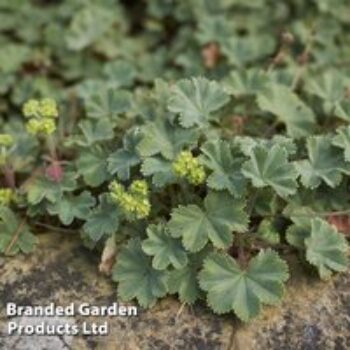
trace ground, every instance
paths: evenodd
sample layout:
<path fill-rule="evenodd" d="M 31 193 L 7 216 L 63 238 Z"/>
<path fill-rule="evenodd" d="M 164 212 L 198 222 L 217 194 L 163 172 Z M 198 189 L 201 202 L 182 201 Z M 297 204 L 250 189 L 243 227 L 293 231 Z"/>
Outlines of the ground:
<path fill-rule="evenodd" d="M 131 318 L 113 317 L 109 319 L 110 331 L 109 335 L 104 337 L 72 336 L 59 337 L 35 336 L 5 336 L 7 320 L 4 307 L 7 302 L 14 302 L 20 305 L 46 305 L 50 302 L 65 305 L 71 303 L 88 302 L 92 304 L 107 305 L 117 300 L 114 286 L 109 279 L 99 273 L 97 255 L 81 246 L 80 241 L 72 236 L 52 233 L 39 235 L 39 245 L 34 253 L 28 256 L 21 255 L 11 258 L 0 258 L 0 307 L 1 311 L 0 326 L 0 348 L 6 350 L 76 349 L 137 350 L 197 349 L 202 350 L 228 349 L 235 350 L 279 350 L 298 349 L 307 350 L 350 349 L 350 272 L 339 275 L 327 282 L 322 282 L 310 271 L 306 272 L 300 262 L 293 261 L 292 266 L 293 278 L 289 281 L 284 299 L 280 307 L 266 307 L 260 317 L 247 325 L 242 324 L 231 314 L 224 317 L 218 317 L 210 313 L 203 304 L 183 308 L 174 298 L 167 298 L 149 310 L 140 310 L 139 316 Z M 36 318 L 19 319 L 19 321 L 36 323 L 41 320 Z M 67 318 L 67 322 L 80 324 L 83 320 L 76 318 Z M 56 322 L 51 318 L 48 322 Z"/>

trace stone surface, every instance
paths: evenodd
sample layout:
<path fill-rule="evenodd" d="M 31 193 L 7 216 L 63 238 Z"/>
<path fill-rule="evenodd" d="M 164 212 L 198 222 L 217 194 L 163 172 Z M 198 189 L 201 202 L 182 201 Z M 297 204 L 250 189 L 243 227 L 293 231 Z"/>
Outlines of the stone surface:
<path fill-rule="evenodd" d="M 10 350 L 45 349 L 55 350 L 68 349 L 104 349 L 108 350 L 189 349 L 211 350 L 220 349 L 245 350 L 255 349 L 268 350 L 298 349 L 307 350 L 350 349 L 350 273 L 339 275 L 327 283 L 321 282 L 310 273 L 306 274 L 300 263 L 293 262 L 293 277 L 289 283 L 284 300 L 280 308 L 267 306 L 259 317 L 248 325 L 243 325 L 232 314 L 224 317 L 217 317 L 209 312 L 203 304 L 192 307 L 182 307 L 175 299 L 167 298 L 150 310 L 139 310 L 139 315 L 135 317 L 108 317 L 70 318 L 65 321 L 81 325 L 83 321 L 100 323 L 108 319 L 110 333 L 106 336 L 7 336 L 7 327 L 9 320 L 5 315 L 4 308 L 7 302 L 14 302 L 20 305 L 46 305 L 52 302 L 62 305 L 85 302 L 100 305 L 108 305 L 116 301 L 115 287 L 109 279 L 98 273 L 98 256 L 86 249 L 73 237 L 60 234 L 41 234 L 38 249 L 29 256 L 19 256 L 12 258 L 0 258 L 0 349 Z M 46 320 L 40 318 L 20 319 L 22 323 L 34 323 Z"/>

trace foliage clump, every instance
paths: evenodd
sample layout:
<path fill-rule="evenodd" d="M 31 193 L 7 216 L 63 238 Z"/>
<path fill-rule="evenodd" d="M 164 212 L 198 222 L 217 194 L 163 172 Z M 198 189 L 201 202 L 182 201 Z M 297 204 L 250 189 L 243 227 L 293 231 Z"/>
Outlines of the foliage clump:
<path fill-rule="evenodd" d="M 257 316 L 263 304 L 274 305 L 280 302 L 289 274 L 286 254 L 308 262 L 323 280 L 348 268 L 348 239 L 350 232 L 350 51 L 348 1 L 307 1 L 289 0 L 277 3 L 269 0 L 245 1 L 241 0 L 139 1 L 92 0 L 36 1 L 5 1 L 0 6 L 0 127 L 0 252 L 6 255 L 35 252 L 38 230 L 59 230 L 62 235 L 76 233 L 93 254 L 115 255 L 115 265 L 102 264 L 115 282 L 119 299 L 126 301 L 136 299 L 143 307 L 150 307 L 167 294 L 176 294 L 182 303 L 192 304 L 204 298 L 215 314 L 234 312 L 243 322 Z"/>

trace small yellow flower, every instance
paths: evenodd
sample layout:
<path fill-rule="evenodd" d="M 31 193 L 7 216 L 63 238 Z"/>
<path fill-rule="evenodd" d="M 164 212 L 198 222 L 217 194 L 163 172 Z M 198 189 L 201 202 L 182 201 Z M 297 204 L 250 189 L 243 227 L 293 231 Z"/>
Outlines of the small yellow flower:
<path fill-rule="evenodd" d="M 148 193 L 148 187 L 147 183 L 143 180 L 135 180 L 129 187 L 127 192 L 124 187 L 116 181 L 111 182 L 109 186 L 110 194 L 111 198 L 117 203 L 126 215 L 130 218 L 136 217 L 138 219 L 146 218 L 149 214 L 151 209 L 151 205 L 147 197 Z"/>
<path fill-rule="evenodd" d="M 58 117 L 58 111 L 56 101 L 50 98 L 45 98 L 41 100 L 39 104 L 39 111 L 40 115 L 44 118 L 54 118 Z"/>
<path fill-rule="evenodd" d="M 40 110 L 40 105 L 39 101 L 34 99 L 29 99 L 24 105 L 22 111 L 25 117 L 30 117 L 39 116 Z"/>
<path fill-rule="evenodd" d="M 148 186 L 145 180 L 134 180 L 129 189 L 132 194 L 143 196 L 147 196 L 148 192 Z"/>
<path fill-rule="evenodd" d="M 14 141 L 12 136 L 8 134 L 0 134 L 0 146 L 7 146 L 7 147 L 12 145 Z"/>
<path fill-rule="evenodd" d="M 12 189 L 5 188 L 1 188 L 0 191 L 0 205 L 6 205 L 10 204 L 14 197 L 14 193 Z"/>
<path fill-rule="evenodd" d="M 181 177 L 187 178 L 189 182 L 195 185 L 199 185 L 205 181 L 206 176 L 204 168 L 199 162 L 198 158 L 195 158 L 190 151 L 182 151 L 175 160 L 172 165 L 173 170 L 176 176 Z"/>
<path fill-rule="evenodd" d="M 54 121 L 50 119 L 40 119 L 42 120 L 35 119 L 31 119 L 27 122 L 26 127 L 28 132 L 34 135 L 42 133 L 42 134 L 49 135 L 53 133 L 56 129 L 56 126 Z"/>

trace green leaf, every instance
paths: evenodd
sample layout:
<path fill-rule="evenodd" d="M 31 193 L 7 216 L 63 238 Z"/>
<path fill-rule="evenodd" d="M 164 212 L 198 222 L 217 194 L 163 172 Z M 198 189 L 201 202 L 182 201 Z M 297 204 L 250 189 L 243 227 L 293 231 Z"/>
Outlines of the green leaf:
<path fill-rule="evenodd" d="M 326 102 L 332 105 L 332 106 L 344 98 L 344 93 L 346 86 L 346 81 L 341 73 L 337 71 L 333 70 L 327 70 L 320 75 L 318 74 L 315 78 L 311 77 L 308 79 L 306 79 L 306 89 L 309 93 L 317 96 Z"/>
<path fill-rule="evenodd" d="M 330 137 L 324 136 L 316 136 L 308 138 L 307 142 L 307 148 L 309 160 L 303 160 L 296 162 L 296 169 L 300 175 L 302 184 L 306 187 L 313 189 L 318 187 L 323 180 L 328 186 L 334 188 L 339 185 L 342 179 L 343 173 L 350 174 L 350 163 L 346 163 L 344 160 L 344 156 L 342 152 L 339 148 L 332 146 L 332 141 Z"/>
<path fill-rule="evenodd" d="M 311 221 L 311 236 L 305 239 L 306 253 L 306 258 L 311 264 L 316 266 L 322 279 L 326 279 L 330 277 L 333 271 L 341 272 L 346 270 L 348 266 L 347 256 L 348 250 L 348 245 L 344 236 L 340 233 L 336 231 L 336 229 L 323 220 L 317 218 Z"/>
<path fill-rule="evenodd" d="M 21 222 L 14 212 L 10 209 L 6 207 L 0 207 L 0 253 L 8 255 L 14 255 L 20 252 L 27 253 L 25 254 L 32 252 L 37 242 L 37 239 L 30 230 L 29 226 L 25 223 Z"/>
<path fill-rule="evenodd" d="M 289 226 L 286 232 L 286 239 L 289 244 L 297 248 L 301 249 L 305 248 L 305 239 L 310 236 L 310 229 L 309 227 L 301 226 L 295 224 L 290 226 Z"/>
<path fill-rule="evenodd" d="M 89 192 L 85 191 L 78 196 L 65 196 L 59 201 L 54 204 L 50 204 L 48 207 L 48 210 L 51 215 L 58 215 L 61 222 L 65 225 L 69 225 L 73 222 L 74 218 L 82 219 L 86 219 L 89 215 L 91 207 L 95 205 L 95 200 Z"/>
<path fill-rule="evenodd" d="M 236 70 L 231 72 L 229 76 L 224 82 L 224 87 L 227 93 L 231 94 L 236 97 L 247 96 L 253 96 L 260 92 L 267 84 L 269 80 L 268 76 L 263 71 L 252 68 L 253 69 L 240 70 Z"/>
<path fill-rule="evenodd" d="M 86 184 L 92 187 L 96 187 L 100 185 L 109 178 L 109 174 L 107 170 L 107 153 L 102 147 L 95 146 L 94 148 L 81 151 L 78 158 L 76 163 L 77 167 L 78 174 L 82 176 Z"/>
<path fill-rule="evenodd" d="M 231 35 L 229 39 L 225 43 L 222 47 L 222 51 L 232 65 L 236 67 L 243 67 L 248 64 L 271 55 L 275 49 L 275 41 L 271 36 L 262 34 L 258 34 L 254 35 L 238 36 Z"/>
<path fill-rule="evenodd" d="M 249 157 L 253 151 L 254 147 L 259 145 L 269 149 L 275 145 L 282 147 L 287 151 L 288 155 L 293 155 L 297 152 L 296 146 L 293 139 L 291 138 L 280 135 L 275 135 L 270 139 L 264 139 L 255 137 L 243 136 L 237 136 L 234 141 L 240 148 L 243 154 Z"/>
<path fill-rule="evenodd" d="M 32 205 L 35 205 L 40 203 L 45 199 L 51 203 L 55 203 L 60 200 L 65 192 L 71 192 L 75 190 L 77 186 L 76 181 L 76 174 L 68 172 L 66 172 L 60 182 L 55 182 L 49 179 L 44 176 L 38 176 L 34 181 L 30 183 L 26 189 L 28 202 Z"/>
<path fill-rule="evenodd" d="M 86 111 L 88 117 L 97 119 L 102 118 L 106 118 L 113 119 L 126 112 L 130 110 L 131 106 L 131 96 L 130 92 L 123 90 L 117 89 L 105 88 L 97 92 L 89 97 L 85 102 Z"/>
<path fill-rule="evenodd" d="M 350 121 L 350 99 L 347 99 L 340 101 L 335 105 L 334 114 L 338 117 L 348 122 Z"/>
<path fill-rule="evenodd" d="M 199 77 L 201 78 L 193 78 L 190 80 L 185 79 L 180 81 L 173 87 L 172 94 L 169 100 L 168 105 L 169 110 L 172 112 L 180 115 L 180 123 L 183 127 L 188 128 L 194 126 L 194 125 L 203 126 L 207 125 L 210 120 L 217 119 L 212 113 L 218 110 L 226 104 L 229 100 L 229 96 L 224 91 L 218 83 L 214 81 L 210 81 L 205 78 Z"/>
<path fill-rule="evenodd" d="M 172 161 L 176 156 L 185 146 L 189 146 L 195 144 L 197 141 L 198 133 L 193 130 L 188 130 L 171 125 L 169 122 L 161 120 L 149 123 L 142 128 L 143 137 L 137 148 L 142 157 L 149 157 L 155 155 L 160 154 L 165 158 Z"/>
<path fill-rule="evenodd" d="M 120 180 L 128 180 L 130 177 L 130 172 L 131 168 L 139 164 L 141 160 L 137 148 L 141 136 L 138 130 L 131 130 L 124 136 L 123 141 L 123 148 L 119 149 L 111 154 L 109 156 L 107 160 L 108 164 L 108 170 L 111 175 L 117 174 Z"/>
<path fill-rule="evenodd" d="M 146 231 L 147 231 L 148 238 L 142 242 L 142 247 L 143 251 L 148 255 L 153 257 L 152 260 L 152 265 L 154 269 L 160 270 L 164 270 L 170 265 L 177 269 L 182 268 L 187 264 L 188 260 L 186 252 L 182 246 L 180 241 L 171 237 L 166 227 L 162 223 L 157 225 L 149 225 Z"/>
<path fill-rule="evenodd" d="M 82 120 L 78 125 L 82 133 L 82 137 L 77 138 L 72 140 L 76 144 L 83 147 L 89 147 L 93 145 L 98 142 L 110 140 L 113 138 L 114 134 L 113 130 L 113 126 L 110 120 L 104 118 L 96 121 L 90 120 Z"/>
<path fill-rule="evenodd" d="M 117 61 L 108 62 L 105 66 L 103 71 L 106 78 L 109 82 L 109 86 L 116 88 L 123 87 L 127 87 L 131 86 L 136 76 L 136 70 L 133 64 L 127 61 L 119 60 L 115 60 Z"/>
<path fill-rule="evenodd" d="M 251 153 L 251 159 L 247 161 L 243 164 L 242 171 L 243 175 L 251 179 L 253 186 L 259 188 L 270 186 L 282 197 L 286 197 L 295 193 L 297 189 L 297 184 L 296 180 L 297 174 L 293 164 L 288 162 L 287 153 L 285 149 L 275 144 L 270 150 L 264 147 L 258 146 L 254 148 Z"/>
<path fill-rule="evenodd" d="M 280 243 L 280 235 L 274 224 L 274 222 L 268 219 L 264 219 L 260 222 L 259 227 L 257 232 L 258 236 L 258 237 L 271 244 L 276 244 Z"/>
<path fill-rule="evenodd" d="M 337 134 L 338 135 L 333 138 L 332 144 L 336 146 L 344 149 L 344 154 L 346 162 L 350 162 L 350 126 L 347 127 L 337 129 Z"/>
<path fill-rule="evenodd" d="M 154 305 L 158 298 L 165 296 L 167 293 L 167 275 L 166 271 L 155 270 L 152 266 L 152 259 L 143 253 L 140 241 L 136 239 L 130 239 L 127 245 L 126 244 L 118 255 L 116 263 L 113 268 L 113 280 L 119 283 L 118 286 L 118 297 L 125 302 L 136 298 L 139 304 L 144 307 L 150 307 Z"/>
<path fill-rule="evenodd" d="M 247 269 L 242 269 L 234 259 L 226 254 L 212 253 L 204 262 L 203 270 L 199 274 L 200 287 L 204 290 L 208 292 L 207 297 L 208 305 L 218 314 L 226 313 L 233 310 L 239 318 L 245 322 L 258 315 L 261 307 L 261 303 L 272 304 L 277 304 L 280 300 L 283 294 L 284 289 L 283 284 L 289 277 L 287 264 L 272 250 L 262 251 L 250 261 Z"/>
<path fill-rule="evenodd" d="M 99 196 L 99 205 L 94 209 L 92 211 L 88 217 L 83 227 L 84 231 L 92 241 L 96 242 L 100 240 L 104 235 L 110 235 L 118 231 L 119 225 L 119 214 L 117 206 L 109 201 L 108 198 L 109 198 L 107 194 L 103 194 Z"/>
<path fill-rule="evenodd" d="M 0 55 L 0 72 L 7 73 L 13 73 L 20 69 L 21 65 L 30 58 L 30 50 L 28 46 L 12 43 L 7 44 L 2 44 Z"/>
<path fill-rule="evenodd" d="M 93 43 L 103 35 L 107 31 L 114 21 L 115 17 L 114 11 L 111 11 L 107 8 L 101 6 L 89 5 L 77 12 L 75 14 L 66 35 L 66 40 L 69 48 L 73 50 L 81 50 Z"/>
<path fill-rule="evenodd" d="M 161 157 L 151 157 L 145 159 L 141 167 L 141 171 L 144 176 L 152 176 L 152 182 L 155 186 L 160 188 L 172 183 L 176 182 L 176 177 L 173 172 L 172 167 L 172 162 L 165 160 Z"/>
<path fill-rule="evenodd" d="M 201 158 L 201 162 L 212 171 L 207 180 L 208 187 L 217 190 L 227 190 L 234 196 L 240 197 L 244 194 L 246 186 L 246 181 L 241 172 L 241 167 L 244 159 L 234 147 L 227 141 L 216 140 L 205 143 L 201 148 L 202 155 Z"/>
<path fill-rule="evenodd" d="M 274 114 L 280 121 L 286 125 L 288 135 L 297 138 L 309 135 L 313 130 L 315 122 L 315 116 L 312 110 L 294 93 L 286 86 L 278 84 L 271 84 L 264 90 L 258 94 L 257 101 L 259 107 L 263 110 Z"/>
<path fill-rule="evenodd" d="M 183 246 L 189 251 L 194 252 L 200 251 L 207 243 L 209 239 L 216 248 L 226 248 L 230 246 L 233 240 L 233 231 L 243 232 L 247 229 L 248 219 L 247 215 L 244 211 L 244 202 L 235 200 L 228 194 L 221 192 L 210 192 L 204 200 L 204 210 L 198 206 L 193 204 L 185 206 L 180 206 L 172 211 L 171 215 L 171 219 L 168 224 L 169 229 L 173 237 L 182 237 Z"/>
<path fill-rule="evenodd" d="M 173 270 L 169 272 L 168 285 L 168 289 L 170 294 L 177 293 L 181 302 L 188 304 L 192 304 L 200 297 L 201 291 L 199 287 L 198 278 L 198 273 L 202 266 L 204 258 L 208 255 L 208 251 L 205 249 L 198 253 L 188 255 L 189 259 L 187 265 L 182 268 Z"/>

